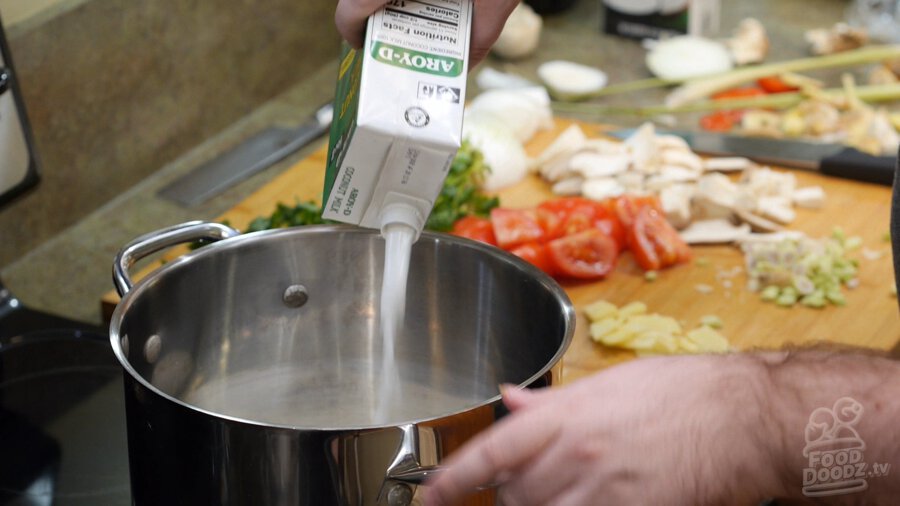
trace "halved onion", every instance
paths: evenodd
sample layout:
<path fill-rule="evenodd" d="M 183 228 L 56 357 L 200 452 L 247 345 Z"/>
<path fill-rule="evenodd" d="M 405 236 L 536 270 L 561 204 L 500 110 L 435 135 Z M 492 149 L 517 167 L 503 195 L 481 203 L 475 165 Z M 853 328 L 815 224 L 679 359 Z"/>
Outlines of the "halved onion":
<path fill-rule="evenodd" d="M 701 37 L 687 36 L 679 36 L 657 42 L 646 56 L 646 65 L 654 75 L 662 79 L 679 80 L 725 72 L 733 69 L 733 62 L 727 47 L 721 43 Z"/>
<path fill-rule="evenodd" d="M 577 95 L 588 94 L 599 90 L 606 86 L 608 78 L 606 73 L 596 68 L 568 61 L 556 60 L 541 64 L 537 71 L 539 77 L 553 94 Z"/>

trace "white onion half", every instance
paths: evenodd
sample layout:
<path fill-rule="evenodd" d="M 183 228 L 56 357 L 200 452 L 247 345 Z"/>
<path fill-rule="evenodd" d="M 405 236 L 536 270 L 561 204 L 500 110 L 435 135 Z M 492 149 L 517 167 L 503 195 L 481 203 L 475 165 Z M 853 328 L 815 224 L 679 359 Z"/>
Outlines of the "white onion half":
<path fill-rule="evenodd" d="M 609 81 L 606 73 L 596 68 L 568 61 L 556 60 L 540 64 L 537 73 L 544 84 L 553 90 L 566 94 L 578 95 L 591 93 L 602 89 Z"/>
<path fill-rule="evenodd" d="M 648 53 L 646 57 L 646 65 L 653 74 L 662 79 L 679 80 L 730 71 L 733 67 L 733 63 L 730 53 L 724 44 L 706 38 L 689 36 L 679 36 L 658 42 Z"/>

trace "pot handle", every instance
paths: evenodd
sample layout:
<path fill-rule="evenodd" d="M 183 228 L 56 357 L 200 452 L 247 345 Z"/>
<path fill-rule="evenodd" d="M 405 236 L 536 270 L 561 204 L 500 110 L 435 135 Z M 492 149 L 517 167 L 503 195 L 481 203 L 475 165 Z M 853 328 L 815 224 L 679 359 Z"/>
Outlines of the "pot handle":
<path fill-rule="evenodd" d="M 407 424 L 399 427 L 402 435 L 400 444 L 397 453 L 388 468 L 385 478 L 406 483 L 412 485 L 420 485 L 429 478 L 443 470 L 437 466 L 421 465 L 419 459 L 419 439 L 418 428 L 413 424 Z"/>
<path fill-rule="evenodd" d="M 116 256 L 113 267 L 113 281 L 119 295 L 123 296 L 133 287 L 133 283 L 128 272 L 135 262 L 158 251 L 184 243 L 188 243 L 200 240 L 219 241 L 240 235 L 239 231 L 222 224 L 199 221 L 191 221 L 152 232 L 141 236 L 135 239 L 122 248 Z"/>
<path fill-rule="evenodd" d="M 428 480 L 443 472 L 444 468 L 438 465 L 421 465 L 418 457 L 419 451 L 418 428 L 412 424 L 399 426 L 402 436 L 398 451 L 388 469 L 385 476 L 385 482 L 394 481 L 416 486 L 422 485 Z M 495 488 L 499 485 L 497 482 L 475 487 L 477 491 Z"/>

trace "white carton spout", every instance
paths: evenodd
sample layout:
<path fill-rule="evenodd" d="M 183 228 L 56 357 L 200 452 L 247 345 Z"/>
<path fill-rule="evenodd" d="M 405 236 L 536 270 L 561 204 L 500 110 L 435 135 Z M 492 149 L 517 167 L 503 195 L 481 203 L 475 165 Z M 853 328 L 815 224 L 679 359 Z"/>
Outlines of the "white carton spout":
<path fill-rule="evenodd" d="M 390 193 L 385 200 L 387 203 L 382 206 L 380 216 L 380 228 L 382 235 L 387 236 L 388 230 L 392 227 L 407 227 L 415 230 L 414 241 L 418 240 L 419 234 L 423 229 L 428 215 L 432 207 L 430 202 L 396 193 Z"/>

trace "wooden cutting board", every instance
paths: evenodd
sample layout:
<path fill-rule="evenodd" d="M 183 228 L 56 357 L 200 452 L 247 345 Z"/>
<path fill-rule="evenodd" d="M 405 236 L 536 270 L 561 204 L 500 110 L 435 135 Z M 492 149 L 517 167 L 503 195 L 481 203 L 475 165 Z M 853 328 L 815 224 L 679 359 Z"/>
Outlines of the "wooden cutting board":
<path fill-rule="evenodd" d="M 735 347 L 742 350 L 799 346 L 828 342 L 890 350 L 900 341 L 900 314 L 896 298 L 891 293 L 893 274 L 889 243 L 883 239 L 889 228 L 890 188 L 824 177 L 817 174 L 797 171 L 799 186 L 820 185 L 825 189 L 827 196 L 824 208 L 819 210 L 798 210 L 796 221 L 790 227 L 816 237 L 829 235 L 835 227 L 842 227 L 847 234 L 860 236 L 869 254 L 880 258 L 867 259 L 857 252 L 861 265 L 858 288 L 847 291 L 847 306 L 818 309 L 796 307 L 788 309 L 760 301 L 758 294 L 746 290 L 746 277 L 743 272 L 731 277 L 733 268 L 743 266 L 743 256 L 735 246 L 699 246 L 694 248 L 695 258 L 702 261 L 661 271 L 656 281 L 648 282 L 629 254 L 623 255 L 615 271 L 607 280 L 590 283 L 566 283 L 564 287 L 578 310 L 599 298 L 621 305 L 636 300 L 645 301 L 650 311 L 676 317 L 687 327 L 693 328 L 704 315 L 715 314 L 724 321 L 723 333 Z M 235 228 L 243 229 L 256 217 L 270 214 L 278 202 L 320 200 L 328 147 L 323 146 L 221 216 Z M 632 358 L 631 352 L 612 349 L 593 343 L 588 336 L 588 323 L 579 310 L 575 337 L 564 359 L 564 382 L 570 382 L 607 366 Z M 499 193 L 504 207 L 531 207 L 552 196 L 547 184 L 536 177 L 530 177 L 517 185 Z M 558 119 L 556 129 L 539 133 L 528 145 L 529 154 L 534 155 L 548 145 L 571 121 Z M 102 298 L 102 308 L 108 319 L 119 298 L 111 291 Z M 600 135 L 604 127 L 580 123 L 588 135 Z M 185 249 L 174 249 L 164 259 L 177 258 Z M 698 285 L 712 286 L 712 293 L 700 293 Z M 138 279 L 151 270 L 152 266 L 134 275 Z"/>

